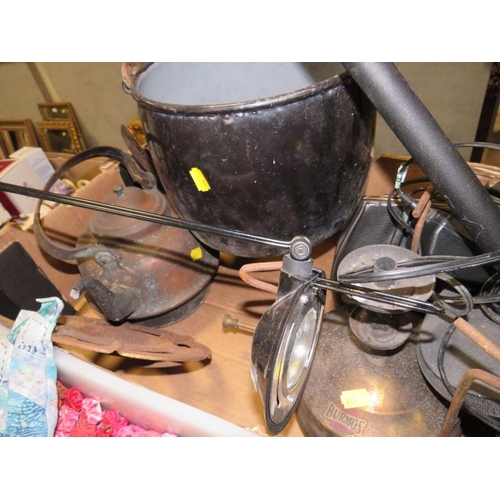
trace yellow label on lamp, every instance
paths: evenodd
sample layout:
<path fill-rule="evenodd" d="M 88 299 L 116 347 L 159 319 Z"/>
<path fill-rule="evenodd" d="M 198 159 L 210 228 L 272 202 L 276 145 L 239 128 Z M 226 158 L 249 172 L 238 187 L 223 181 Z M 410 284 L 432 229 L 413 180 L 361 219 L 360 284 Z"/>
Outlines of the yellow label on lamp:
<path fill-rule="evenodd" d="M 206 192 L 210 190 L 211 189 L 209 184 L 203 173 L 199 168 L 195 167 L 192 167 L 189 172 L 198 190 L 202 192 Z"/>
<path fill-rule="evenodd" d="M 364 407 L 369 406 L 370 402 L 370 396 L 369 392 L 365 389 L 358 389 L 356 390 L 342 391 L 340 398 L 341 402 L 345 409 Z"/>
<path fill-rule="evenodd" d="M 190 255 L 193 261 L 200 260 L 198 259 L 202 258 L 202 251 L 201 247 L 194 248 L 196 249 L 191 250 Z"/>

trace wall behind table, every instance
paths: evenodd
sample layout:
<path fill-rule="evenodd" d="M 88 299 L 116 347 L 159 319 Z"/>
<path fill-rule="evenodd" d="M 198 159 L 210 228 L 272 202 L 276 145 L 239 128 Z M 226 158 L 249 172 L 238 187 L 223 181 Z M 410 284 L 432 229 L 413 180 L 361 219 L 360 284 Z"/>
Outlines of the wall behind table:
<path fill-rule="evenodd" d="M 35 81 L 26 63 L 0 63 L 0 119 L 24 119 L 29 118 L 35 123 L 42 120 L 37 107 L 38 103 L 44 102 L 44 98 Z"/>
<path fill-rule="evenodd" d="M 120 133 L 120 126 L 132 119 L 138 119 L 137 107 L 134 99 L 123 91 L 119 62 L 100 63 L 86 62 L 76 63 L 41 63 L 47 76 L 61 102 L 71 102 L 78 118 L 88 147 L 103 145 L 125 148 Z M 1 63 L 0 68 L 0 119 L 15 119 L 30 118 L 36 126 L 41 119 L 37 104 L 45 101 L 42 93 L 38 87 L 26 63 Z"/>
<path fill-rule="evenodd" d="M 491 63 L 481 62 L 429 62 L 424 63 L 395 63 L 399 70 L 445 132 L 452 142 L 469 142 L 474 140 L 489 77 Z M 375 147 L 377 153 L 376 157 L 386 153 L 407 154 L 406 150 L 383 119 L 378 117 Z M 466 159 L 470 159 L 471 149 L 467 148 L 459 150 Z"/>
<path fill-rule="evenodd" d="M 116 62 L 93 63 L 89 62 L 67 63 L 52 63 L 41 63 L 48 78 L 61 101 L 68 101 L 72 103 L 79 118 L 88 146 L 104 145 L 124 147 L 120 134 L 120 126 L 137 117 L 136 101 L 122 90 L 121 82 L 120 63 Z M 477 62 L 430 63 L 426 62 L 404 62 L 395 64 L 440 125 L 453 142 L 472 141 L 475 135 L 490 69 L 491 63 Z M 29 118 L 35 123 L 41 120 L 36 104 L 45 100 L 26 64 L 26 63 L 0 63 L 0 118 Z M 380 116 L 377 125 L 375 148 L 375 158 L 385 153 L 407 154 L 406 150 Z M 310 72 L 319 80 L 327 78 L 344 70 L 340 63 L 305 63 Z M 465 158 L 470 157 L 470 150 L 463 150 Z"/>

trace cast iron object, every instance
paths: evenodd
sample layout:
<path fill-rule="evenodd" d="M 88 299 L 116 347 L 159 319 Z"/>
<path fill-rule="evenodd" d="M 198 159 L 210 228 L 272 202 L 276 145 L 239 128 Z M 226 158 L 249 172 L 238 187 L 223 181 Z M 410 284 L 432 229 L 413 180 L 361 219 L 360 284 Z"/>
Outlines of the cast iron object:
<path fill-rule="evenodd" d="M 197 342 L 190 336 L 171 333 L 167 331 L 129 323 L 124 323 L 118 326 L 111 325 L 105 320 L 81 316 L 59 316 L 57 325 L 52 334 L 52 341 L 63 346 L 73 347 L 98 353 L 111 354 L 115 352 L 121 356 L 148 362 L 140 367 L 153 369 L 173 367 L 186 362 L 207 360 L 211 358 L 211 350 L 205 346 Z M 13 321 L 0 315 L 0 324 L 12 329 Z"/>
<path fill-rule="evenodd" d="M 300 80 L 301 90 L 284 87 L 275 93 L 275 85 L 269 90 L 276 73 L 293 64 L 247 63 L 221 63 L 213 69 L 198 62 L 190 66 L 201 74 L 182 80 L 177 73 L 186 69 L 188 63 L 156 63 L 143 66 L 132 79 L 131 91 L 138 104 L 139 112 L 156 171 L 174 207 L 182 218 L 215 226 L 288 241 L 298 235 L 306 236 L 313 246 L 341 230 L 360 203 L 371 159 L 375 125 L 375 109 L 349 75 L 345 73 L 316 84 L 311 78 Z M 194 88 L 200 92 L 209 87 L 208 69 L 217 70 L 220 86 L 234 78 L 237 71 L 249 71 L 248 81 L 256 71 L 262 71 L 261 80 L 247 94 L 239 88 L 227 88 L 231 96 L 220 94 L 218 87 L 202 102 L 176 103 L 164 88 L 174 82 L 187 93 Z M 195 234 L 202 241 L 214 249 L 245 257 L 283 255 L 287 250 L 210 234 Z M 194 167 L 200 170 L 208 185 L 199 189 L 189 173 Z"/>

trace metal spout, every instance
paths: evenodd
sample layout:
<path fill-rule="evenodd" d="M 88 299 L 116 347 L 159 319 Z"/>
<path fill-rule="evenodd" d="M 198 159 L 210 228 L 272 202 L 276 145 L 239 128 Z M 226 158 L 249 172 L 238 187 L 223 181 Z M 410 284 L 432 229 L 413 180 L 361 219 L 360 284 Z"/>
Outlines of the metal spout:
<path fill-rule="evenodd" d="M 110 290 L 97 279 L 87 277 L 80 280 L 73 288 L 70 293 L 71 298 L 76 299 L 80 297 L 82 293 L 87 292 L 92 298 L 95 303 L 108 320 L 116 322 L 122 321 L 138 309 L 141 303 L 140 295 L 137 289 L 119 285 L 113 286 L 114 291 Z"/>

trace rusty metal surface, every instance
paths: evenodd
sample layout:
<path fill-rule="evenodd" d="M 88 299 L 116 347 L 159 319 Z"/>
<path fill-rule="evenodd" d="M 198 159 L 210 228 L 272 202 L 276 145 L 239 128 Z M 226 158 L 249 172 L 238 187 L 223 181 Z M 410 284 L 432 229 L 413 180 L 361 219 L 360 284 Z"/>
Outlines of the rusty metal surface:
<path fill-rule="evenodd" d="M 465 335 L 484 351 L 496 361 L 500 364 L 500 347 L 489 339 L 476 328 L 471 324 L 462 318 L 456 318 L 453 322 L 456 327 Z"/>
<path fill-rule="evenodd" d="M 258 262 L 246 264 L 240 268 L 239 273 L 240 278 L 246 283 L 255 288 L 270 292 L 270 293 L 277 294 L 278 290 L 278 286 L 258 279 L 252 276 L 250 273 L 264 271 L 276 271 L 281 270 L 282 262 L 278 261 L 279 262 Z"/>
<path fill-rule="evenodd" d="M 457 423 L 459 412 L 464 402 L 466 395 L 474 381 L 480 381 L 493 387 L 500 390 L 500 378 L 492 374 L 480 369 L 468 369 L 463 375 L 455 391 L 449 408 L 441 429 L 439 436 L 442 437 L 449 437 L 453 435 L 453 431 Z"/>
<path fill-rule="evenodd" d="M 166 331 L 128 323 L 118 326 L 113 326 L 103 320 L 91 318 L 64 316 L 56 328 L 54 342 L 103 353 L 110 353 L 115 352 L 122 356 L 143 360 L 180 362 L 197 361 L 207 359 L 211 357 L 210 349 L 197 342 L 191 337 L 184 335 L 177 335 Z"/>
<path fill-rule="evenodd" d="M 412 213 L 413 217 L 417 218 L 418 220 L 415 227 L 410 249 L 415 252 L 419 252 L 421 238 L 425 223 L 432 206 L 432 199 L 435 189 L 433 186 L 428 186 L 423 193 L 419 200 L 417 205 Z"/>
<path fill-rule="evenodd" d="M 121 125 L 121 136 L 129 150 L 131 154 L 143 170 L 149 173 L 154 176 L 155 174 L 154 170 L 154 166 L 148 152 L 141 146 L 133 135 L 125 125 Z"/>
<path fill-rule="evenodd" d="M 111 193 L 104 198 L 103 202 L 111 204 L 119 208 L 123 207 L 160 214 L 173 215 L 164 197 L 157 189 L 145 190 L 135 187 L 125 187 L 122 185 L 116 185 Z M 143 221 L 125 218 L 119 215 L 96 212 L 93 217 L 90 224 L 90 231 L 98 237 L 100 236 L 117 238 L 122 237 L 140 237 L 150 234 L 158 229 L 158 225 Z"/>
<path fill-rule="evenodd" d="M 121 287 L 132 287 L 138 290 L 141 298 L 140 306 L 126 319 L 135 320 L 163 315 L 190 301 L 209 286 L 218 268 L 218 256 L 195 239 L 189 231 L 140 221 L 132 222 L 119 216 L 98 213 L 93 219 L 88 231 L 82 234 L 78 241 L 78 247 L 100 247 L 103 251 L 118 252 L 120 257 L 116 261 L 109 257 L 107 263 L 95 258 L 79 259 L 78 266 L 82 276 L 96 279 L 110 289 L 117 290 Z M 129 187 L 118 193 L 111 193 L 105 200 L 115 203 L 146 205 L 148 209 L 168 210 L 168 204 L 156 200 L 163 200 L 162 195 L 156 190 L 145 192 L 137 188 Z"/>
<path fill-rule="evenodd" d="M 89 299 L 111 321 L 133 321 L 154 318 L 152 326 L 164 326 L 178 321 L 196 309 L 202 302 L 219 264 L 217 253 L 198 242 L 190 232 L 184 229 L 166 226 L 142 220 L 133 220 L 117 214 L 98 212 L 94 215 L 87 230 L 79 238 L 75 248 L 64 247 L 53 242 L 45 234 L 37 211 L 35 218 L 34 230 L 40 247 L 54 257 L 63 260 L 76 259 L 82 278 L 72 291 L 75 298 L 86 291 Z M 62 174 L 84 160 L 99 155 L 120 160 L 131 174 L 145 188 L 115 186 L 114 191 L 105 198 L 106 202 L 118 210 L 127 209 L 162 215 L 172 215 L 172 211 L 165 197 L 156 187 L 154 176 L 141 168 L 132 156 L 118 149 L 105 147 L 92 149 L 71 158 L 49 180 L 45 188 L 46 192 Z"/>
<path fill-rule="evenodd" d="M 457 387 L 460 380 L 466 371 L 472 368 L 481 369 L 500 378 L 500 365 L 498 360 L 500 340 L 500 331 L 497 324 L 488 319 L 480 309 L 476 306 L 467 317 L 467 321 L 460 318 L 441 317 L 433 315 L 426 315 L 419 331 L 419 346 L 418 353 L 419 365 L 429 383 L 447 400 L 451 401 L 451 395 L 442 379 L 438 361 L 440 349 L 446 334 L 453 325 L 458 329 L 452 334 L 447 343 L 442 362 L 442 369 L 446 376 L 451 387 Z M 466 399 L 485 414 L 498 419 L 500 415 L 500 391 L 493 386 L 482 384 L 479 380 L 469 391 Z M 466 323 L 475 326 L 473 330 L 467 327 Z"/>
<path fill-rule="evenodd" d="M 116 353 L 123 357 L 151 361 L 146 368 L 157 368 L 170 366 L 174 363 L 180 363 L 206 360 L 211 358 L 211 349 L 197 342 L 191 336 L 174 334 L 167 331 L 126 323 L 119 326 L 113 326 L 104 320 L 78 316 L 61 316 L 52 334 L 52 341 L 55 343 L 99 353 L 108 354 Z M 0 323 L 10 329 L 15 322 L 10 319 L 0 316 Z"/>

